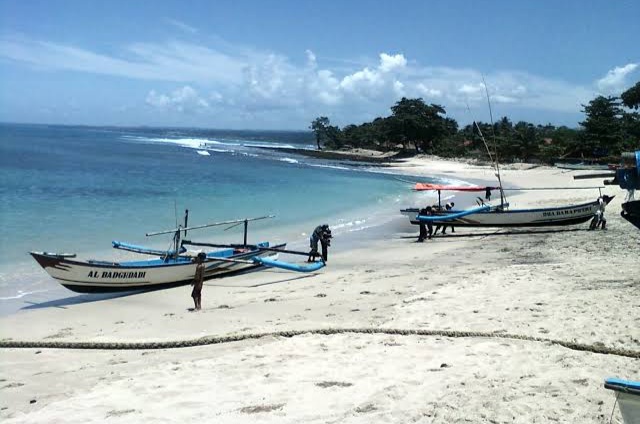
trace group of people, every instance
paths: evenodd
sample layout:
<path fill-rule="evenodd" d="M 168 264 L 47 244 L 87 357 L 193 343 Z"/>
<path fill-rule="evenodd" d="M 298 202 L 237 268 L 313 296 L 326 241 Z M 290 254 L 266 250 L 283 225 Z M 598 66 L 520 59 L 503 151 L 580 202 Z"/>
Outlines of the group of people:
<path fill-rule="evenodd" d="M 310 237 L 310 250 L 307 262 L 314 262 L 319 255 L 325 263 L 328 259 L 328 249 L 330 245 L 332 237 L 332 233 L 328 224 L 323 224 L 316 227 Z M 206 254 L 200 251 L 194 260 L 196 264 L 195 274 L 192 284 L 193 288 L 191 293 L 194 303 L 193 311 L 197 311 L 201 310 L 201 295 L 203 286 L 205 271 L 205 266 Z M 318 243 L 321 247 L 321 254 L 318 250 Z"/>
<path fill-rule="evenodd" d="M 441 234 L 446 234 L 447 227 L 451 227 L 451 232 L 454 233 L 455 229 L 453 225 L 437 225 L 435 231 L 433 231 L 433 226 L 431 222 L 427 221 L 428 222 L 420 222 L 419 226 L 420 228 L 419 236 L 417 241 L 422 242 L 426 239 L 431 239 L 441 228 Z M 428 206 L 424 208 L 419 210 L 419 215 L 424 216 L 433 216 L 437 212 L 441 212 L 441 207 L 437 205 L 432 206 Z M 455 205 L 454 201 L 445 205 L 445 210 L 448 211 L 452 210 Z"/>

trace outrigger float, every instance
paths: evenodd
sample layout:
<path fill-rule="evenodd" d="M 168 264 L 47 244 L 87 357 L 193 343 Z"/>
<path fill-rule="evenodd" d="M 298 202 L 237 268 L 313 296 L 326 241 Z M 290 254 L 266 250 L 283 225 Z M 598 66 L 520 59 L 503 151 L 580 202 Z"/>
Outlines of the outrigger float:
<path fill-rule="evenodd" d="M 199 252 L 188 251 L 185 246 L 215 247 L 219 249 L 205 252 L 205 280 L 257 267 L 270 267 L 299 272 L 314 272 L 325 266 L 323 260 L 303 265 L 276 260 L 280 253 L 307 256 L 308 252 L 286 250 L 286 243 L 271 246 L 268 241 L 255 244 L 247 244 L 248 222 L 275 217 L 274 215 L 226 221 L 191 227 L 187 227 L 188 213 L 187 209 L 184 225 L 174 229 L 146 234 L 147 237 L 173 233 L 172 249 L 166 251 L 115 241 L 111 242 L 114 248 L 157 257 L 150 259 L 116 262 L 90 259 L 86 260 L 78 260 L 74 254 L 39 252 L 31 251 L 31 255 L 51 277 L 70 290 L 81 293 L 115 292 L 158 289 L 188 284 L 193 281 L 196 267 L 195 258 Z M 244 223 L 244 238 L 242 244 L 223 244 L 201 243 L 183 239 L 189 230 L 226 225 L 230 228 Z"/>

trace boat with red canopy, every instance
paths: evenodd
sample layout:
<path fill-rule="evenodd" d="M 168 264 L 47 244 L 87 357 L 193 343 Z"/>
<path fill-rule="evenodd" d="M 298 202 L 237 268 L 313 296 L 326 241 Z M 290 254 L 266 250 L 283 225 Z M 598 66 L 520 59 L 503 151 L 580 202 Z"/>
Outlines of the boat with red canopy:
<path fill-rule="evenodd" d="M 424 183 L 416 183 L 414 190 L 420 191 L 433 190 L 438 192 L 439 201 L 433 216 L 419 216 L 419 208 L 413 208 L 401 209 L 401 213 L 409 218 L 412 224 L 418 224 L 422 222 L 430 222 L 436 225 L 448 225 L 464 227 L 536 227 L 577 225 L 591 220 L 601 206 L 599 199 L 586 203 L 548 208 L 516 209 L 509 209 L 509 204 L 504 201 L 503 190 L 509 190 L 498 187 L 480 186 L 453 186 Z M 498 188 L 501 192 L 501 204 L 493 205 L 478 197 L 478 208 L 462 210 L 445 210 L 441 207 L 440 196 L 440 191 L 481 192 L 489 192 Z M 603 196 L 603 200 L 607 205 L 613 197 Z M 595 187 L 583 187 L 591 190 Z"/>

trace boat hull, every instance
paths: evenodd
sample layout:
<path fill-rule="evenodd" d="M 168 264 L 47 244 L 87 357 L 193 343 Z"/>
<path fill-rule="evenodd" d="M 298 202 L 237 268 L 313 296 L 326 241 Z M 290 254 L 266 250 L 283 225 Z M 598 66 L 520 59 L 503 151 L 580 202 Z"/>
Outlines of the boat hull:
<path fill-rule="evenodd" d="M 118 263 L 92 260 L 86 261 L 75 260 L 61 255 L 39 252 L 30 252 L 34 258 L 52 278 L 56 279 L 66 288 L 75 292 L 84 293 L 118 292 L 140 290 L 153 290 L 189 284 L 194 280 L 196 264 L 188 257 L 180 257 L 166 261 L 159 258 L 141 261 L 134 261 Z M 252 257 L 272 257 L 278 254 L 273 252 L 259 249 L 226 249 L 222 251 L 211 252 L 207 254 L 209 260 L 205 264 L 205 280 L 261 266 L 259 263 L 252 263 Z M 268 247 L 268 243 L 259 243 L 260 247 Z M 274 248 L 285 248 L 284 243 Z M 231 260 L 243 260 L 249 262 L 235 262 Z M 216 261 L 215 258 L 221 258 L 225 261 Z"/>
<path fill-rule="evenodd" d="M 636 424 L 640 423 L 640 382 L 613 378 L 605 379 L 605 388 L 615 391 L 617 395 L 617 402 L 625 424 Z"/>
<path fill-rule="evenodd" d="M 622 210 L 621 216 L 639 229 L 640 229 L 640 200 L 632 200 L 634 201 L 629 201 L 622 204 Z"/>
<path fill-rule="evenodd" d="M 443 225 L 461 227 L 532 227 L 565 226 L 582 224 L 592 219 L 598 209 L 598 201 L 588 203 L 556 208 L 545 208 L 502 211 L 498 210 L 484 211 L 451 220 L 433 221 L 432 225 Z M 409 218 L 412 224 L 419 224 L 416 218 L 419 212 L 418 208 L 401 209 L 401 213 Z M 460 211 L 449 211 L 435 213 L 443 216 L 460 212 Z"/>

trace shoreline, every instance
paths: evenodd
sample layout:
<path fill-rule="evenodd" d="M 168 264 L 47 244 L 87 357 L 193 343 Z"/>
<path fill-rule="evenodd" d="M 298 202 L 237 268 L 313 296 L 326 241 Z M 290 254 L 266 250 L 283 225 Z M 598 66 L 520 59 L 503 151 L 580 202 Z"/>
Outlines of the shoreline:
<path fill-rule="evenodd" d="M 424 243 L 415 243 L 418 230 L 401 216 L 376 229 L 372 239 L 363 231 L 353 249 L 330 252 L 328 267 L 320 272 L 303 276 L 271 270 L 205 282 L 202 312 L 190 314 L 189 286 L 77 304 L 71 303 L 36 309 L 0 318 L 2 340 L 78 342 L 159 342 L 273 332 L 360 328 L 442 331 L 441 335 L 347 334 L 308 333 L 292 337 L 270 336 L 224 344 L 179 349 L 94 351 L 55 349 L 3 349 L 5 386 L 0 415 L 5 423 L 103 420 L 187 422 L 202 418 L 227 423 L 259 419 L 263 423 L 347 421 L 352 422 L 488 422 L 563 422 L 602 423 L 611 413 L 615 397 L 601 386 L 606 376 L 638 380 L 638 359 L 586 352 L 532 340 L 538 338 L 640 352 L 640 265 L 637 260 L 640 233 L 619 216 L 623 190 L 609 186 L 602 191 L 617 195 L 607 209 L 608 230 L 589 232 L 585 225 L 541 231 L 460 229 Z M 413 175 L 442 175 L 464 180 L 491 181 L 492 170 L 487 167 L 420 156 L 391 165 L 392 170 Z M 525 170 L 519 165 L 504 168 L 503 179 L 516 186 L 578 187 L 582 184 L 548 166 Z M 597 198 L 597 190 L 521 192 L 509 199 L 514 208 L 572 203 Z M 495 337 L 450 337 L 446 331 L 523 335 L 525 341 Z"/>

